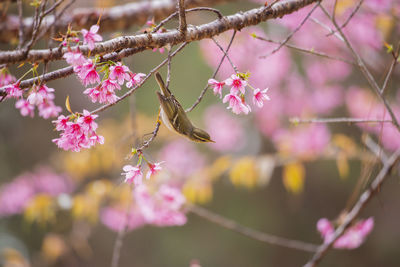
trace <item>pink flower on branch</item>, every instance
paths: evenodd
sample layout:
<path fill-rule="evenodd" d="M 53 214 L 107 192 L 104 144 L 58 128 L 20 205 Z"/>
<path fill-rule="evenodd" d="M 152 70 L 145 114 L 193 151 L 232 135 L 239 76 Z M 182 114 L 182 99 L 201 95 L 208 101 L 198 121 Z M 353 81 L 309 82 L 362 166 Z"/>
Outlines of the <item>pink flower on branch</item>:
<path fill-rule="evenodd" d="M 162 170 L 161 164 L 165 162 L 164 161 L 162 162 L 151 164 L 150 162 L 149 165 L 148 163 L 149 169 L 146 175 L 146 179 L 150 179 L 150 177 L 155 175 L 161 170 Z"/>
<path fill-rule="evenodd" d="M 22 95 L 22 89 L 18 86 L 20 85 L 16 83 L 8 85 L 5 89 L 7 94 L 7 98 L 12 98 L 10 97 L 16 98 L 20 98 Z M 0 84 L 1 86 L 1 81 Z"/>
<path fill-rule="evenodd" d="M 168 185 L 162 185 L 155 194 L 151 194 L 145 185 L 141 185 L 136 188 L 134 193 L 134 197 L 140 212 L 143 216 L 146 222 L 146 223 L 158 226 L 171 226 L 182 225 L 186 223 L 187 219 L 184 213 L 180 210 L 186 201 L 185 198 L 179 189 Z"/>
<path fill-rule="evenodd" d="M 372 230 L 374 226 L 374 221 L 372 217 L 365 220 L 361 220 L 351 227 L 346 230 L 345 233 L 334 242 L 333 247 L 339 249 L 353 249 L 357 248 L 364 242 L 366 238 Z M 331 241 L 334 235 L 335 231 L 333 226 L 331 222 L 325 218 L 321 218 L 317 223 L 317 229 L 321 235 L 324 239 L 324 243 L 327 243 Z"/>
<path fill-rule="evenodd" d="M 81 31 L 84 38 L 84 44 L 87 44 L 90 50 L 93 50 L 95 46 L 95 42 L 98 42 L 103 40 L 103 38 L 98 34 L 97 33 L 99 29 L 99 26 L 97 25 L 92 25 L 89 31 L 85 30 L 87 29 L 82 29 Z"/>
<path fill-rule="evenodd" d="M 57 117 L 58 115 L 62 110 L 63 109 L 59 106 L 56 106 L 52 100 L 48 99 L 38 106 L 39 114 L 39 116 L 45 119 L 47 119 L 51 117 Z"/>
<path fill-rule="evenodd" d="M 87 61 L 87 59 L 83 56 L 81 52 L 77 51 L 72 51 L 65 53 L 63 56 L 64 59 L 66 59 L 67 63 L 74 67 L 76 66 L 80 66 L 84 65 Z"/>
<path fill-rule="evenodd" d="M 111 66 L 110 69 L 110 73 L 109 78 L 112 80 L 116 80 L 121 85 L 123 85 L 125 80 L 128 81 L 130 81 L 130 74 L 129 76 L 130 71 L 128 67 L 124 65 L 123 66 L 121 62 L 118 62 L 115 66 Z"/>
<path fill-rule="evenodd" d="M 259 106 L 257 107 L 262 108 L 264 104 L 264 101 L 269 100 L 270 100 L 269 96 L 267 94 L 268 88 L 265 89 L 261 91 L 261 90 L 257 88 L 253 92 L 253 101 L 254 105 Z"/>
<path fill-rule="evenodd" d="M 229 104 L 228 109 L 232 109 L 232 112 L 236 114 L 245 113 L 243 114 L 248 114 L 251 110 L 249 106 L 244 103 L 243 102 L 241 98 L 235 94 L 232 94 L 232 91 L 231 93 L 226 95 L 223 99 L 223 103 L 229 102 Z"/>
<path fill-rule="evenodd" d="M 66 150 L 70 150 L 78 152 L 83 148 L 89 148 L 97 144 L 97 143 L 102 144 L 104 143 L 104 137 L 97 135 L 96 131 L 97 127 L 97 123 L 94 122 L 98 115 L 91 115 L 88 111 L 84 110 L 82 115 L 80 115 L 76 118 L 66 117 L 62 115 L 56 120 L 52 122 L 56 125 L 56 130 L 61 132 L 60 137 L 52 140 L 60 148 Z"/>
<path fill-rule="evenodd" d="M 123 171 L 122 175 L 125 175 L 125 182 L 128 183 L 134 183 L 134 185 L 138 186 L 142 184 L 142 180 L 143 174 L 140 168 L 140 166 L 125 165 L 123 168 L 124 173 Z"/>
<path fill-rule="evenodd" d="M 17 101 L 15 105 L 16 108 L 19 109 L 22 116 L 27 116 L 34 117 L 34 105 L 30 104 L 29 101 L 28 101 L 24 99 L 21 99 Z"/>
<path fill-rule="evenodd" d="M 90 60 L 88 60 L 85 64 L 74 67 L 74 71 L 76 72 L 78 76 L 81 80 L 84 86 L 91 84 L 99 83 L 100 79 L 99 75 L 96 70 L 95 64 Z"/>
<path fill-rule="evenodd" d="M 141 73 L 135 73 L 129 72 L 130 78 L 126 85 L 127 88 L 131 88 L 140 83 L 142 80 L 146 75 L 147 74 Z"/>
<path fill-rule="evenodd" d="M 247 82 L 246 81 L 241 79 L 238 75 L 234 74 L 231 74 L 233 75 L 229 78 L 225 80 L 225 84 L 232 87 L 230 93 L 232 94 L 236 94 L 240 91 L 243 95 L 245 92 L 245 88 L 247 84 Z"/>
<path fill-rule="evenodd" d="M 209 79 L 207 83 L 213 87 L 213 91 L 215 95 L 219 94 L 221 99 L 222 97 L 222 91 L 223 87 L 225 84 L 225 82 L 220 82 L 214 79 Z"/>

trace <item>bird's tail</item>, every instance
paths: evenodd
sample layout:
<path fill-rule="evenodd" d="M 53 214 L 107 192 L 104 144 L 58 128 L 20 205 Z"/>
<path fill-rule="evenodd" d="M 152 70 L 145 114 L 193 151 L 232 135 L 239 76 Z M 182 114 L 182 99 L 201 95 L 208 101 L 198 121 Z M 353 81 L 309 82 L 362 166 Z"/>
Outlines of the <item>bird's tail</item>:
<path fill-rule="evenodd" d="M 163 80 L 159 72 L 156 72 L 155 75 L 156 80 L 159 86 L 162 93 L 165 97 L 169 97 L 171 94 L 171 92 L 167 89 Z"/>

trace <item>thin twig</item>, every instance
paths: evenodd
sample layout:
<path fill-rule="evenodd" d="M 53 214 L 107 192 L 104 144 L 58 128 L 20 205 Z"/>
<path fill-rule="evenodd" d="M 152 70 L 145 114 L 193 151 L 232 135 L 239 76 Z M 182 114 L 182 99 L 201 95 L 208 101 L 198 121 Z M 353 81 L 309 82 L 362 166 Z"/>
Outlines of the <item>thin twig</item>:
<path fill-rule="evenodd" d="M 358 11 L 362 4 L 364 0 L 360 0 L 355 8 L 346 20 L 340 27 L 340 29 L 341 29 L 345 28 L 350 21 Z M 332 35 L 336 33 L 335 29 L 334 31 L 326 35 L 328 36 Z M 333 12 L 333 17 L 331 18 L 335 19 L 334 13 Z M 336 7 L 336 3 L 335 1 L 335 5 Z"/>
<path fill-rule="evenodd" d="M 44 0 L 44 1 L 41 5 L 40 11 L 39 13 L 39 8 L 38 6 L 35 10 L 35 17 L 34 21 L 35 21 L 31 38 L 30 40 L 25 47 L 23 53 L 25 57 L 27 56 L 29 52 L 32 47 L 36 42 L 39 32 L 43 19 L 45 16 L 45 10 L 48 0 Z"/>
<path fill-rule="evenodd" d="M 187 31 L 186 15 L 185 11 L 185 7 L 184 0 L 177 0 L 177 6 L 179 14 L 179 30 L 182 36 L 185 36 Z"/>
<path fill-rule="evenodd" d="M 296 117 L 288 119 L 290 122 L 295 124 L 304 123 L 392 123 L 392 120 L 368 119 L 360 118 L 349 118 L 345 117 L 337 118 L 317 118 L 301 119 Z"/>
<path fill-rule="evenodd" d="M 384 163 L 388 161 L 388 157 L 384 151 L 383 151 L 382 147 L 377 144 L 368 134 L 367 136 L 362 139 L 364 144 L 365 144 L 368 149 L 375 154 L 377 158 L 381 160 L 382 163 Z"/>
<path fill-rule="evenodd" d="M 175 45 L 184 42 L 190 42 L 210 38 L 232 29 L 239 30 L 245 27 L 256 25 L 264 21 L 280 17 L 294 12 L 302 8 L 307 5 L 314 3 L 319 0 L 285 0 L 277 3 L 270 8 L 266 7 L 255 8 L 247 11 L 224 17 L 223 19 L 219 19 L 188 29 L 186 37 L 182 38 L 179 30 L 172 30 L 165 32 L 151 34 L 147 33 L 130 36 L 124 36 L 118 37 L 102 42 L 96 43 L 93 50 L 91 50 L 91 54 L 104 54 L 126 48 L 141 47 L 145 47 L 149 50 L 158 47 L 162 47 L 166 45 Z M 52 61 L 61 59 L 64 53 L 68 52 L 68 48 L 64 48 L 59 51 L 52 49 L 40 49 L 30 51 L 27 55 L 18 51 L 5 51 L 0 53 L 0 64 L 9 63 L 14 63 L 26 61 L 36 62 L 45 60 Z M 86 45 L 80 45 L 79 50 L 84 54 L 88 54 L 90 48 Z"/>
<path fill-rule="evenodd" d="M 142 145 L 139 147 L 135 149 L 138 151 L 142 151 L 149 146 L 151 142 L 155 139 L 157 135 L 161 124 L 160 121 L 157 120 L 157 122 L 155 128 L 151 134 L 151 136 L 148 140 L 144 141 Z"/>
<path fill-rule="evenodd" d="M 293 240 L 269 234 L 265 233 L 249 228 L 238 223 L 230 219 L 224 217 L 218 214 L 212 212 L 199 206 L 191 205 L 189 207 L 189 211 L 211 222 L 228 229 L 253 239 L 273 245 L 279 246 L 287 248 L 294 249 L 307 252 L 315 252 L 318 247 L 317 245 L 296 240 Z"/>
<path fill-rule="evenodd" d="M 326 10 L 321 4 L 320 7 L 323 12 L 330 19 L 336 28 L 336 29 L 340 35 L 343 39 L 346 45 L 351 52 L 353 56 L 356 60 L 362 73 L 367 80 L 370 85 L 378 96 L 380 97 L 384 104 L 391 117 L 392 121 L 392 122 L 396 128 L 400 131 L 400 125 L 393 111 L 385 97 L 381 94 L 381 89 L 378 85 L 373 76 L 368 69 L 360 56 L 355 50 L 343 32 L 339 27 L 336 21 L 332 19 L 328 12 Z"/>
<path fill-rule="evenodd" d="M 337 38 L 341 41 L 344 42 L 343 38 L 336 32 L 333 30 L 328 26 L 322 22 L 315 18 L 311 18 L 311 22 L 312 21 L 317 24 L 321 26 L 327 30 L 328 30 L 330 34 L 331 33 Z"/>
<path fill-rule="evenodd" d="M 332 238 L 327 242 L 319 246 L 317 251 L 306 265 L 303 266 L 307 267 L 314 267 L 321 261 L 324 256 L 332 246 L 335 241 L 350 227 L 352 222 L 357 218 L 360 213 L 365 207 L 374 194 L 378 192 L 386 178 L 390 176 L 392 167 L 398 162 L 400 154 L 400 150 L 399 150 L 392 154 L 388 161 L 384 163 L 384 165 L 381 170 L 371 184 L 369 188 L 365 190 L 351 210 L 345 217 L 342 224 L 336 229 L 334 234 Z"/>
<path fill-rule="evenodd" d="M 400 41 L 397 46 L 396 52 L 394 52 L 392 53 L 393 57 L 393 59 L 390 67 L 388 72 L 386 76 L 383 84 L 381 90 L 380 89 L 381 94 L 385 94 L 384 93 L 387 87 L 389 81 L 392 76 L 393 72 L 398 61 L 400 46 Z"/>
<path fill-rule="evenodd" d="M 198 11 L 208 11 L 216 13 L 218 17 L 218 19 L 222 19 L 223 17 L 222 13 L 218 10 L 213 8 L 205 7 L 195 7 L 197 8 L 186 9 L 185 12 L 186 13 Z M 154 33 L 158 31 L 162 27 L 169 21 L 178 16 L 179 12 L 177 11 L 176 11 L 160 22 L 151 32 Z"/>
<path fill-rule="evenodd" d="M 332 56 L 325 53 L 324 52 L 316 51 L 313 49 L 308 49 L 296 46 L 295 45 L 286 43 L 285 46 L 292 49 L 302 52 L 317 56 L 328 59 L 340 61 L 342 62 L 356 66 L 358 66 L 356 63 L 350 60 L 348 60 L 344 58 Z M 280 42 L 275 40 L 270 39 L 261 37 L 259 36 L 252 36 L 255 38 L 264 41 L 277 44 L 280 44 Z"/>
<path fill-rule="evenodd" d="M 318 6 L 320 6 L 320 2 L 318 1 L 306 16 L 301 22 L 279 45 L 279 46 L 272 50 L 269 54 L 262 56 L 259 57 L 264 59 L 272 55 L 281 49 L 291 38 L 296 32 L 300 30 L 300 29 L 305 23 Z"/>
<path fill-rule="evenodd" d="M 227 47 L 226 51 L 222 57 L 219 64 L 217 68 L 212 76 L 212 78 L 215 78 L 228 52 L 231 46 L 236 35 L 236 29 L 233 33 L 229 43 Z M 189 108 L 185 110 L 185 112 L 189 112 L 191 111 L 200 103 L 204 96 L 209 86 L 208 82 L 207 84 L 201 92 L 199 96 L 193 105 Z"/>
<path fill-rule="evenodd" d="M 216 39 L 214 38 L 215 37 L 211 38 L 218 47 L 224 54 L 230 63 L 230 64 L 235 72 L 236 73 L 238 73 L 238 68 L 236 67 L 231 59 L 228 54 L 227 51 L 224 50 L 222 46 L 218 43 Z"/>
<path fill-rule="evenodd" d="M 50 8 L 45 11 L 44 12 L 42 15 L 44 17 L 51 13 L 54 10 L 65 0 L 58 0 L 57 2 L 53 4 L 54 5 L 50 7 Z"/>
<path fill-rule="evenodd" d="M 117 100 L 115 102 L 104 105 L 96 109 L 91 112 L 93 114 L 101 112 L 116 104 L 130 96 L 132 94 L 140 87 L 157 71 L 168 62 L 168 58 L 167 58 L 154 68 L 143 78 L 141 82 L 127 92 Z M 171 54 L 171 57 L 175 56 L 175 55 L 183 49 L 188 43 L 186 42 L 182 44 Z"/>

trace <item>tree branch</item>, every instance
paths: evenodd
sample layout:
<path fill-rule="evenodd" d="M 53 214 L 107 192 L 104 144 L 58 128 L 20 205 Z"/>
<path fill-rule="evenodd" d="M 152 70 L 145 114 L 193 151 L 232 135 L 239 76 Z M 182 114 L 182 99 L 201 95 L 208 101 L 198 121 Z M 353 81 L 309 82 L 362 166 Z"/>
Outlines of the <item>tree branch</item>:
<path fill-rule="evenodd" d="M 215 36 L 232 29 L 239 30 L 245 27 L 256 25 L 262 22 L 270 19 L 279 18 L 296 11 L 303 7 L 313 3 L 318 2 L 318 0 L 286 0 L 275 4 L 271 7 L 264 7 L 252 9 L 244 13 L 240 12 L 236 14 L 212 21 L 212 22 L 189 29 L 184 39 L 178 30 L 172 30 L 165 33 L 141 34 L 134 36 L 125 36 L 116 38 L 100 43 L 96 44 L 92 54 L 100 54 L 109 53 L 116 50 L 126 48 L 131 48 L 146 47 L 146 49 L 151 49 L 155 47 L 162 47 L 168 44 L 175 45 L 179 43 L 196 41 Z M 11 63 L 16 63 L 24 61 L 36 62 L 41 61 L 54 61 L 62 58 L 63 54 L 67 52 L 67 47 L 60 51 L 52 49 L 38 50 L 31 50 L 26 57 L 22 51 L 7 51 L 0 53 L 0 64 Z M 88 54 L 89 50 L 87 46 L 84 45 L 79 48 L 84 54 Z"/>
<path fill-rule="evenodd" d="M 385 162 L 383 167 L 376 177 L 373 181 L 369 188 L 362 194 L 357 202 L 352 209 L 345 217 L 342 224 L 336 229 L 332 239 L 328 240 L 330 241 L 321 245 L 320 245 L 317 251 L 313 256 L 311 260 L 304 266 L 307 267 L 314 267 L 321 261 L 324 256 L 332 246 L 335 241 L 340 237 L 357 217 L 367 204 L 374 194 L 378 192 L 381 186 L 386 179 L 390 175 L 392 167 L 398 162 L 400 154 L 400 150 L 394 152 L 387 162 Z"/>
<path fill-rule="evenodd" d="M 301 241 L 288 239 L 268 234 L 249 228 L 238 223 L 230 219 L 224 217 L 218 214 L 212 212 L 199 206 L 191 205 L 189 207 L 189 211 L 211 222 L 228 229 L 253 239 L 273 245 L 279 246 L 292 249 L 309 252 L 316 252 L 317 246 L 313 244 Z"/>
<path fill-rule="evenodd" d="M 392 120 L 368 119 L 360 118 L 348 118 L 344 117 L 340 118 L 319 118 L 301 119 L 296 117 L 288 119 L 290 122 L 295 124 L 302 123 L 392 123 Z"/>
<path fill-rule="evenodd" d="M 77 8 L 63 18 L 55 17 L 51 15 L 47 16 L 43 21 L 43 25 L 53 25 L 57 20 L 55 32 L 65 32 L 69 24 L 78 29 L 84 28 L 88 29 L 91 25 L 96 24 L 101 13 L 102 17 L 100 23 L 100 31 L 105 32 L 127 29 L 134 25 L 144 25 L 149 17 L 153 17 L 157 20 L 161 20 L 176 11 L 176 0 L 159 0 L 157 1 L 148 1 L 134 2 L 105 9 L 101 8 Z M 11 39 L 18 37 L 18 29 L 21 24 L 15 22 L 19 19 L 14 15 L 8 15 L 4 22 L 0 22 L 0 42 L 7 42 Z M 202 6 L 209 6 L 233 0 L 185 0 L 187 8 Z M 23 19 L 23 27 L 25 27 L 27 32 L 32 31 L 33 25 L 32 17 Z"/>

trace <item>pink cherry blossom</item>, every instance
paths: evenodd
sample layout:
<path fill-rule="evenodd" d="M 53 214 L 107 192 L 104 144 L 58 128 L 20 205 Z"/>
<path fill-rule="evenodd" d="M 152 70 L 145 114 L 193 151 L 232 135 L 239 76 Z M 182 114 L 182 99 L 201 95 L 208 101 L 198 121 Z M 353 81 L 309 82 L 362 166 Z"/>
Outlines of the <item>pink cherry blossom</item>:
<path fill-rule="evenodd" d="M 98 126 L 96 122 L 94 120 L 99 116 L 95 114 L 93 115 L 88 111 L 84 109 L 83 112 L 83 116 L 81 116 L 77 119 L 77 123 L 78 123 L 88 131 L 94 131 L 96 130 Z"/>
<path fill-rule="evenodd" d="M 207 83 L 213 87 L 213 91 L 215 95 L 219 94 L 221 99 L 222 97 L 222 91 L 223 87 L 225 84 L 225 82 L 220 82 L 214 79 L 209 79 Z"/>
<path fill-rule="evenodd" d="M 123 85 L 125 80 L 128 81 L 132 80 L 131 79 L 131 77 L 129 74 L 130 71 L 128 67 L 124 65 L 123 66 L 121 62 L 118 62 L 117 65 L 111 66 L 110 69 L 110 73 L 109 78 L 112 80 L 117 80 L 120 85 Z"/>
<path fill-rule="evenodd" d="M 55 124 L 56 124 L 56 130 L 59 131 L 65 130 L 67 127 L 67 121 L 68 123 L 70 119 L 68 115 L 68 117 L 63 116 L 65 115 L 60 115 L 57 120 L 53 120 L 52 123 Z"/>
<path fill-rule="evenodd" d="M 83 115 L 71 120 L 71 118 L 67 119 L 64 115 L 59 116 L 57 120 L 53 121 L 56 125 L 56 130 L 61 132 L 60 137 L 52 140 L 59 148 L 66 150 L 70 150 L 78 152 L 83 148 L 89 148 L 97 144 L 104 144 L 104 137 L 96 134 L 97 125 L 94 121 L 97 117 L 97 115 L 91 115 L 88 111 L 84 110 Z"/>
<path fill-rule="evenodd" d="M 133 183 L 137 186 L 141 184 L 142 184 L 142 180 L 143 174 L 139 166 L 126 165 L 123 167 L 124 173 L 121 174 L 124 175 L 125 175 L 125 182 L 128 183 Z"/>
<path fill-rule="evenodd" d="M 248 114 L 250 110 L 248 105 L 244 104 L 241 98 L 235 94 L 229 93 L 223 99 L 223 103 L 229 102 L 229 104 L 228 109 L 232 109 L 232 112 L 236 114 L 245 113 L 243 114 Z"/>
<path fill-rule="evenodd" d="M 333 247 L 339 249 L 353 249 L 357 248 L 364 242 L 366 238 L 372 230 L 374 226 L 374 221 L 372 217 L 358 222 L 354 225 L 346 230 L 345 233 L 334 242 Z M 317 223 L 317 228 L 324 240 L 324 243 L 330 242 L 334 235 L 334 229 L 331 222 L 324 218 L 321 218 Z"/>
<path fill-rule="evenodd" d="M 100 78 L 98 72 L 97 74 L 96 68 L 94 64 L 91 60 L 89 60 L 83 65 L 74 67 L 74 71 L 77 72 L 78 76 L 82 82 L 84 86 L 91 84 L 99 83 L 100 82 Z"/>
<path fill-rule="evenodd" d="M 7 94 L 7 98 L 11 98 L 11 97 L 15 98 L 19 98 L 21 97 L 23 92 L 21 88 L 20 89 L 19 84 L 15 83 L 13 84 L 9 84 L 5 89 Z M 1 81 L 0 84 L 1 86 Z"/>
<path fill-rule="evenodd" d="M 171 226 L 182 225 L 186 223 L 187 219 L 184 213 L 180 210 L 185 202 L 185 198 L 179 189 L 163 184 L 155 194 L 151 194 L 144 184 L 135 188 L 134 197 L 139 210 L 148 224 L 159 226 Z"/>
<path fill-rule="evenodd" d="M 269 96 L 267 94 L 268 88 L 265 89 L 261 91 L 261 90 L 257 88 L 253 92 L 253 101 L 254 105 L 259 106 L 257 107 L 262 108 L 265 100 L 270 100 Z"/>
<path fill-rule="evenodd" d="M 43 166 L 38 168 L 33 172 L 26 172 L 11 180 L 11 182 L 4 184 L 0 187 L 0 217 L 23 213 L 25 207 L 28 205 L 35 195 L 44 193 L 55 196 L 65 193 L 70 193 L 74 190 L 74 185 L 71 179 L 67 176 L 58 174 L 48 167 Z"/>
<path fill-rule="evenodd" d="M 63 55 L 63 58 L 66 59 L 67 63 L 71 65 L 72 66 L 80 66 L 86 63 L 87 61 L 87 59 L 83 56 L 81 52 L 77 51 L 69 51 Z"/>
<path fill-rule="evenodd" d="M 2 185 L 0 189 L 0 217 L 7 216 L 22 213 L 24 209 L 29 203 L 30 200 L 34 197 L 35 191 L 30 178 L 28 175 L 22 175 L 13 179 L 10 183 Z"/>
<path fill-rule="evenodd" d="M 236 94 L 240 91 L 243 95 L 245 92 L 245 88 L 247 84 L 247 82 L 246 81 L 241 79 L 238 75 L 232 74 L 231 77 L 225 80 L 225 84 L 232 87 L 231 88 L 230 93 L 232 94 Z"/>
<path fill-rule="evenodd" d="M 139 84 L 146 75 L 147 74 L 141 73 L 135 73 L 129 72 L 130 78 L 130 80 L 126 83 L 126 87 L 129 88 L 131 88 L 136 85 Z"/>
<path fill-rule="evenodd" d="M 102 83 L 102 87 L 106 89 L 107 91 L 114 92 L 116 90 L 121 90 L 121 88 L 119 84 L 118 85 L 117 81 L 110 78 L 105 80 Z"/>
<path fill-rule="evenodd" d="M 126 227 L 128 231 L 131 231 L 138 228 L 142 226 L 146 223 L 142 215 L 134 209 L 132 208 L 130 212 L 127 215 L 126 208 L 120 207 L 106 207 L 101 210 L 100 215 L 100 219 L 102 223 L 110 229 L 116 232 L 120 231 Z"/>
<path fill-rule="evenodd" d="M 148 179 L 152 176 L 156 175 L 160 170 L 162 170 L 161 164 L 165 162 L 163 160 L 162 162 L 151 164 L 150 162 L 149 165 L 148 163 L 149 169 L 146 175 L 146 179 Z"/>
<path fill-rule="evenodd" d="M 35 106 L 40 104 L 43 103 L 43 95 L 38 92 L 33 92 L 28 96 L 27 100 L 30 104 Z"/>
<path fill-rule="evenodd" d="M 99 29 L 99 26 L 97 25 L 92 25 L 89 31 L 85 30 L 87 29 L 82 29 L 81 31 L 84 38 L 84 44 L 87 44 L 89 49 L 92 50 L 93 50 L 95 46 L 95 42 L 97 42 L 102 41 L 102 37 L 98 34 L 97 33 Z"/>
<path fill-rule="evenodd" d="M 181 191 L 174 187 L 169 186 L 165 184 L 163 184 L 157 193 L 157 195 L 162 201 L 163 206 L 167 207 L 173 210 L 177 210 L 181 208 L 181 207 L 186 201 L 185 197 L 182 195 Z"/>
<path fill-rule="evenodd" d="M 39 116 L 45 119 L 47 119 L 51 117 L 57 117 L 58 115 L 62 110 L 63 109 L 59 106 L 56 106 L 53 101 L 49 99 L 49 100 L 44 101 L 43 103 L 38 106 L 39 114 Z"/>
<path fill-rule="evenodd" d="M 22 116 L 27 116 L 34 117 L 34 106 L 24 99 L 21 99 L 17 101 L 15 105 L 16 108 L 19 109 Z"/>
<path fill-rule="evenodd" d="M 330 138 L 330 133 L 326 125 L 322 124 L 313 124 L 309 125 L 299 126 L 291 130 L 283 129 L 276 132 L 273 136 L 273 140 L 279 151 L 283 153 L 302 158 L 312 158 L 317 156 L 324 152 L 329 144 Z"/>

